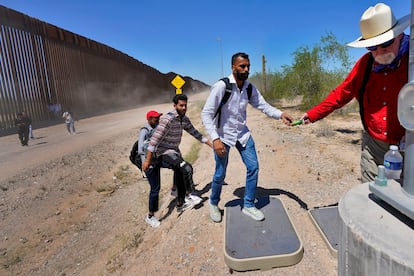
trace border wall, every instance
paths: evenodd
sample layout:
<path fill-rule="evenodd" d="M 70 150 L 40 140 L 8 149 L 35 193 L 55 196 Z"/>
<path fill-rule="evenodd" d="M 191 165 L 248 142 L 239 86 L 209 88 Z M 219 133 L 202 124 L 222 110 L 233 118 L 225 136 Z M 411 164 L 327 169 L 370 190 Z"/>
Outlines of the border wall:
<path fill-rule="evenodd" d="M 79 118 L 140 106 L 150 103 L 170 101 L 175 90 L 169 82 L 175 77 L 176 73 L 163 74 L 151 67 L 117 50 L 105 45 L 18 12 L 0 5 L 0 135 L 14 132 L 14 121 L 18 112 L 25 111 L 32 119 L 34 125 L 41 122 L 45 123 L 62 122 L 61 116 L 63 109 L 70 107 Z M 184 77 L 186 84 L 183 88 L 184 93 L 191 93 L 207 87 L 204 83 L 194 81 L 188 77 Z"/>

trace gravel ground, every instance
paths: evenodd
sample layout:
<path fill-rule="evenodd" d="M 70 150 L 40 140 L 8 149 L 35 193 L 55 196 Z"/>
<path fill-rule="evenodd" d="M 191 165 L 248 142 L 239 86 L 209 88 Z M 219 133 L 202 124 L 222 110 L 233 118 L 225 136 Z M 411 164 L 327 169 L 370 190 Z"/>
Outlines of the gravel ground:
<path fill-rule="evenodd" d="M 309 217 L 308 209 L 336 204 L 344 193 L 360 182 L 359 158 L 361 126 L 357 115 L 342 117 L 331 116 L 315 124 L 289 128 L 280 121 L 271 120 L 256 110 L 248 109 L 248 124 L 253 133 L 260 164 L 259 191 L 280 199 L 290 217 L 304 248 L 303 258 L 295 265 L 263 271 L 258 270 L 245 272 L 231 271 L 224 260 L 224 223 L 214 223 L 209 220 L 208 199 L 214 164 L 211 150 L 206 146 L 201 147 L 198 160 L 193 163 L 196 187 L 205 201 L 194 209 L 178 214 L 175 209 L 175 200 L 168 194 L 172 181 L 172 171 L 162 169 L 162 183 L 160 210 L 156 215 L 161 219 L 161 227 L 154 229 L 145 224 L 149 186 L 137 170 L 129 164 L 128 156 L 130 147 L 143 120 L 146 109 L 136 109 L 87 119 L 77 123 L 78 135 L 68 136 L 63 125 L 35 130 L 36 139 L 31 141 L 29 148 L 19 146 L 17 136 L 1 137 L 0 200 L 1 235 L 0 244 L 0 275 L 174 275 L 227 275 L 232 274 L 257 275 L 337 275 L 337 260 L 327 246 Z M 220 209 L 227 202 L 238 198 L 244 185 L 245 169 L 236 150 L 231 149 L 226 184 L 223 188 Z M 202 129 L 200 121 L 200 107 L 207 94 L 203 93 L 190 98 L 189 115 L 195 125 Z M 197 141 L 185 134 L 181 151 L 188 152 Z M 285 104 L 280 108 L 298 117 L 302 114 L 289 104 Z M 153 106 L 160 111 L 166 112 L 173 108 L 171 104 Z"/>

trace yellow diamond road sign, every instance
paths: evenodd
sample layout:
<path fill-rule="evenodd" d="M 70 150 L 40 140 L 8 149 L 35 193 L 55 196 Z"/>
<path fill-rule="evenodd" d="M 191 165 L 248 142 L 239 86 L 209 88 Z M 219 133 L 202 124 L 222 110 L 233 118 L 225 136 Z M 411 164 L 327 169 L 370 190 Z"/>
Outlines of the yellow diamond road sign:
<path fill-rule="evenodd" d="M 178 75 L 176 75 L 176 76 L 171 82 L 172 85 L 178 89 L 179 89 L 185 84 L 185 80 Z"/>

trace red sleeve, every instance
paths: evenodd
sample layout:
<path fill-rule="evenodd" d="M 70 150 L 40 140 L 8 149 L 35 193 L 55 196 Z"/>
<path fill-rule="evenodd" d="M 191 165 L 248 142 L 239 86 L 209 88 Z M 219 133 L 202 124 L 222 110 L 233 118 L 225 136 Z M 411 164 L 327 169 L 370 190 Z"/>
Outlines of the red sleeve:
<path fill-rule="evenodd" d="M 324 100 L 306 112 L 311 122 L 317 121 L 327 116 L 332 112 L 342 107 L 348 103 L 354 98 L 358 99 L 359 90 L 362 82 L 370 53 L 367 53 L 358 60 L 344 81 L 331 91 Z"/>

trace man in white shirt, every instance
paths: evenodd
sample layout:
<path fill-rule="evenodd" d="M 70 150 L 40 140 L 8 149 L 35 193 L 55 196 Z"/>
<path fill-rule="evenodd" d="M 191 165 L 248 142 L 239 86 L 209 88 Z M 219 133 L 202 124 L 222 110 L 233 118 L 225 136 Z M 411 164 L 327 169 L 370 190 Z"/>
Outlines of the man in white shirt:
<path fill-rule="evenodd" d="M 276 119 L 282 119 L 285 124 L 290 125 L 293 120 L 292 117 L 267 103 L 266 101 L 257 89 L 247 81 L 250 67 L 250 63 L 248 55 L 244 53 L 237 53 L 232 56 L 232 74 L 228 78 L 232 88 L 230 96 L 225 104 L 220 105 L 226 91 L 226 84 L 222 79 L 212 86 L 210 94 L 201 113 L 204 125 L 213 142 L 214 155 L 216 164 L 215 171 L 212 182 L 210 200 L 210 217 L 215 222 L 221 222 L 221 212 L 218 205 L 227 167 L 230 147 L 234 147 L 238 150 L 247 169 L 246 183 L 243 207 L 242 212 L 256 220 L 263 220 L 264 216 L 262 212 L 256 208 L 254 203 L 258 178 L 259 166 L 255 148 L 255 144 L 250 132 L 246 124 L 246 109 L 248 103 L 260 110 L 269 117 Z M 222 108 L 216 117 L 219 106 Z"/>

